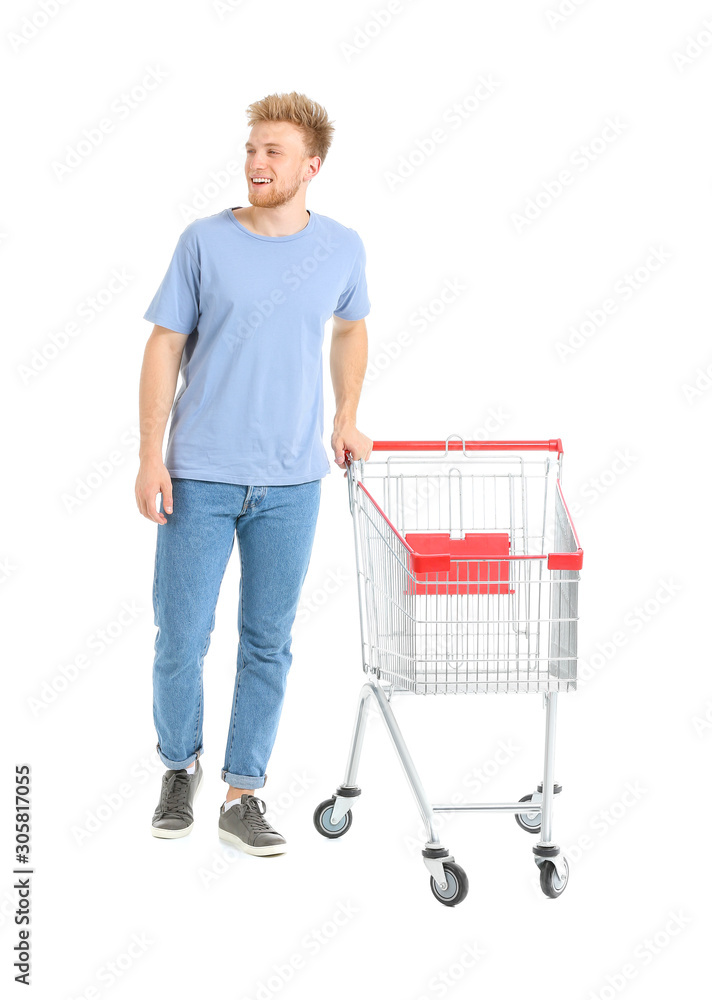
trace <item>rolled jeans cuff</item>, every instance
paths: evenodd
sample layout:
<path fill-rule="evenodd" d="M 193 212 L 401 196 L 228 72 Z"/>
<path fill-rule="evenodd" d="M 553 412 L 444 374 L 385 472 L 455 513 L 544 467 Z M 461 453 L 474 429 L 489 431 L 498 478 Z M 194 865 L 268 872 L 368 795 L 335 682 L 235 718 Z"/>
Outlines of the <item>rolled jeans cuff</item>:
<path fill-rule="evenodd" d="M 157 742 L 156 747 L 157 753 L 161 761 L 165 764 L 167 768 L 178 770 L 189 766 L 204 751 L 202 746 L 195 752 L 188 757 L 181 761 L 176 761 L 172 760 L 163 754 L 158 743 Z"/>
<path fill-rule="evenodd" d="M 223 768 L 221 771 L 221 776 L 224 781 L 233 787 L 240 788 L 262 788 L 266 784 L 267 776 L 243 775 L 232 773 Z"/>

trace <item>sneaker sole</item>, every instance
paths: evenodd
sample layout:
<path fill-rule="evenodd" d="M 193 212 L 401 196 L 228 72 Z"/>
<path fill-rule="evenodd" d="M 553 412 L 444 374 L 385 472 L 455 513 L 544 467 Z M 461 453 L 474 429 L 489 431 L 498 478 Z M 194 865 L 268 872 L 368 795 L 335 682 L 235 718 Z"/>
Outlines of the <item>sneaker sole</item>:
<path fill-rule="evenodd" d="M 163 829 L 152 826 L 151 831 L 153 836 L 162 839 L 177 839 L 188 835 L 194 827 L 194 821 L 190 825 L 184 828 L 175 830 Z M 194 804 L 202 786 L 203 782 L 203 772 L 201 769 L 200 779 L 196 787 L 193 797 Z"/>
<path fill-rule="evenodd" d="M 244 852 L 256 856 L 268 856 L 286 853 L 286 845 L 271 845 L 263 847 L 254 847 L 244 843 L 237 836 L 219 828 L 219 839 L 229 843 L 237 847 Z"/>

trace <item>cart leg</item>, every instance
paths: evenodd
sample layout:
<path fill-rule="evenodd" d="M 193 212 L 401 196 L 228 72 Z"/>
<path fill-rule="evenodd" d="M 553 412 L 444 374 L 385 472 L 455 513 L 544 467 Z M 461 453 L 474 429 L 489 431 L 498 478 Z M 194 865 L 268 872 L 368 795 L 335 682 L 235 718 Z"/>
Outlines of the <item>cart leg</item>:
<path fill-rule="evenodd" d="M 442 862 L 454 860 L 446 848 L 441 846 L 438 835 L 434 827 L 434 814 L 387 697 L 381 686 L 369 680 L 361 690 L 344 783 L 337 791 L 332 814 L 332 822 L 337 824 L 350 808 L 350 798 L 361 793 L 355 784 L 365 730 L 366 708 L 369 698 L 373 698 L 379 709 L 415 800 L 428 837 L 423 854 L 423 862 L 438 885 L 444 888 L 447 884 Z"/>
<path fill-rule="evenodd" d="M 427 848 L 440 849 L 439 839 L 433 825 L 434 815 L 424 789 L 385 693 L 379 685 L 369 680 L 362 688 L 359 698 L 356 721 L 354 727 L 344 782 L 336 794 L 336 801 L 332 815 L 332 822 L 337 823 L 348 810 L 350 806 L 349 799 L 360 793 L 357 789 L 356 781 L 366 724 L 366 710 L 369 699 L 373 698 L 380 711 L 418 807 L 425 828 L 428 834 Z"/>
<path fill-rule="evenodd" d="M 361 689 L 347 763 L 344 781 L 335 794 L 335 800 L 330 820 L 334 824 L 338 824 L 349 811 L 352 799 L 361 794 L 356 782 L 366 727 L 367 713 L 367 705 L 372 693 L 372 685 L 366 682 Z"/>
<path fill-rule="evenodd" d="M 368 702 L 371 696 L 371 684 L 365 683 L 360 692 L 356 719 L 352 736 L 352 740 L 347 763 L 344 783 L 345 787 L 355 786 L 360 760 L 366 726 Z"/>
<path fill-rule="evenodd" d="M 423 824 L 428 834 L 428 847 L 440 848 L 439 839 L 433 825 L 434 814 L 394 715 L 390 704 L 383 690 L 376 683 L 370 682 L 365 686 L 370 687 L 370 694 L 375 699 L 387 728 L 407 780 L 418 807 Z"/>
<path fill-rule="evenodd" d="M 542 816 L 540 845 L 551 844 L 552 808 L 553 800 L 555 740 L 557 697 L 557 692 L 546 692 L 545 696 L 546 706 L 546 721 L 543 784 L 542 791 Z"/>
<path fill-rule="evenodd" d="M 555 792 L 554 779 L 554 765 L 557 701 L 558 692 L 545 692 L 546 721 L 544 763 L 544 773 L 542 785 L 541 816 L 541 838 L 533 849 L 537 865 L 546 860 L 552 863 L 561 879 L 568 878 L 568 869 L 558 847 L 552 840 L 552 809 Z"/>
<path fill-rule="evenodd" d="M 423 824 L 428 834 L 428 840 L 422 853 L 425 866 L 431 876 L 431 885 L 437 898 L 449 905 L 448 896 L 442 892 L 451 890 L 450 880 L 456 875 L 457 896 L 452 898 L 456 902 L 464 898 L 467 893 L 467 878 L 463 870 L 454 863 L 454 858 L 445 847 L 441 846 L 433 824 L 434 814 L 394 715 L 390 704 L 384 692 L 378 685 L 371 683 L 371 693 L 379 707 L 407 780 L 417 804 Z M 447 862 L 447 875 L 445 866 Z"/>

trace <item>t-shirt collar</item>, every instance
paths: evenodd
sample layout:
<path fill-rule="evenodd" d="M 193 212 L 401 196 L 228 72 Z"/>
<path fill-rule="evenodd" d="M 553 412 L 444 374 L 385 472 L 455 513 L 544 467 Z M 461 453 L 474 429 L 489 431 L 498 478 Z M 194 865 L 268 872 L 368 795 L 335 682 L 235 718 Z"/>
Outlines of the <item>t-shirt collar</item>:
<path fill-rule="evenodd" d="M 242 233 L 255 239 L 271 242 L 284 242 L 294 240 L 302 237 L 313 231 L 315 219 L 314 213 L 308 210 L 309 216 L 309 221 L 306 227 L 293 234 L 282 236 L 273 237 L 255 233 L 248 229 L 239 222 L 235 216 L 232 208 L 226 208 L 224 211 L 227 216 L 238 229 Z M 234 208 L 240 208 L 244 206 L 234 206 Z"/>

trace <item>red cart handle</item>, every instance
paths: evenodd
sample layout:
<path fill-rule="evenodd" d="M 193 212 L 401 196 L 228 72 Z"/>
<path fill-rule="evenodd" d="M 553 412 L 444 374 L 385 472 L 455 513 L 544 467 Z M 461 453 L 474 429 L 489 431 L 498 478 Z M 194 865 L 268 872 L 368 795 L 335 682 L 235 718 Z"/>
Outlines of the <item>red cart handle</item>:
<path fill-rule="evenodd" d="M 463 446 L 468 451 L 497 451 L 502 450 L 525 451 L 555 451 L 560 455 L 564 454 L 561 439 L 554 439 L 534 441 L 498 441 L 480 440 L 463 442 L 462 438 L 454 436 L 444 441 L 373 441 L 373 451 L 436 451 L 463 450 Z"/>

